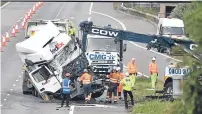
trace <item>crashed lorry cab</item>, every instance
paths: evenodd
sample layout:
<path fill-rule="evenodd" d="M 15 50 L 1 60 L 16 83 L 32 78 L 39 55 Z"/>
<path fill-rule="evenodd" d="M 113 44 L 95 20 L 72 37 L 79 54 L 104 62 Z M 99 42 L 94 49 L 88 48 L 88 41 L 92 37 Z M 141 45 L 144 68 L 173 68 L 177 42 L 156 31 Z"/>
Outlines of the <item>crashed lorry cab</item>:
<path fill-rule="evenodd" d="M 114 42 L 114 38 L 112 37 L 96 35 L 88 34 L 87 37 L 87 48 L 85 53 L 86 57 L 89 62 L 89 66 L 91 66 L 93 70 L 94 73 L 99 74 L 109 74 L 113 68 L 121 67 L 119 68 L 121 69 L 123 68 L 122 63 L 120 60 L 120 54 L 118 50 L 119 50 L 119 45 Z"/>
<path fill-rule="evenodd" d="M 22 61 L 25 65 L 26 66 L 23 77 L 23 94 L 28 94 L 26 93 L 32 92 L 33 95 L 36 96 L 40 95 L 44 100 L 49 99 L 49 95 L 53 94 L 58 93 L 61 87 L 62 75 L 63 70 L 62 67 L 69 62 L 79 55 L 72 56 L 68 58 L 64 55 L 68 55 L 70 51 L 74 51 L 74 44 L 71 39 L 67 34 L 60 31 L 58 29 L 52 22 L 47 22 L 47 24 L 39 31 L 35 33 L 35 35 L 23 41 L 16 44 L 16 49 Z"/>
<path fill-rule="evenodd" d="M 185 31 L 184 24 L 183 20 L 177 18 L 173 18 L 169 16 L 170 17 L 164 18 L 159 18 L 159 22 L 158 23 L 156 35 L 164 36 L 173 38 L 174 39 L 184 40 L 188 40 L 188 39 L 185 34 Z"/>
<path fill-rule="evenodd" d="M 164 85 L 164 92 L 167 94 L 171 94 L 172 96 L 173 90 L 173 76 L 186 76 L 190 71 L 188 66 L 184 67 L 180 67 L 180 68 L 174 66 L 170 66 L 170 65 L 165 68 L 164 82 L 165 80 Z"/>

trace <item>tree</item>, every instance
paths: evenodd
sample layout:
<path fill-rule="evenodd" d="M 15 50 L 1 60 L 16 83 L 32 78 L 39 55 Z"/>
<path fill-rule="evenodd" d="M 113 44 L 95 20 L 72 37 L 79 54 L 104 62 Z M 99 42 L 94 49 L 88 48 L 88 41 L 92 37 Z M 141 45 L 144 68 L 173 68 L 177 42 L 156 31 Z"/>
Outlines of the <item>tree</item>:
<path fill-rule="evenodd" d="M 186 11 L 187 11 L 189 4 L 178 4 L 173 10 L 171 13 L 171 16 L 177 18 L 182 19 L 185 12 Z"/>
<path fill-rule="evenodd" d="M 199 66 L 202 67 L 202 57 L 200 61 L 188 62 L 191 60 L 185 59 L 184 60 L 184 64 L 188 63 L 188 64 L 191 68 L 191 72 L 185 82 L 182 99 L 176 110 L 177 111 L 173 113 L 176 114 L 202 114 L 202 86 L 199 82 L 198 80 L 198 76 L 202 74 L 202 68 L 198 68 Z M 188 6 L 186 11 L 184 12 L 183 19 L 185 23 L 185 26 L 186 32 L 190 34 L 190 38 L 194 40 L 199 46 L 198 47 L 198 51 L 201 52 L 202 52 L 202 10 L 202 2 L 194 2 Z"/>

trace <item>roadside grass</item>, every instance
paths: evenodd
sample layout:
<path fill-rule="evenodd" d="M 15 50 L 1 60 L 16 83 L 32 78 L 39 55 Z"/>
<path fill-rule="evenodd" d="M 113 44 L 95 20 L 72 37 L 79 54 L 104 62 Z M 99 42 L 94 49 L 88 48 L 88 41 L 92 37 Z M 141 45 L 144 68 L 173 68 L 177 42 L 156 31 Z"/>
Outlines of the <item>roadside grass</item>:
<path fill-rule="evenodd" d="M 2 6 L 6 3 L 8 2 L 1 2 L 1 6 Z"/>
<path fill-rule="evenodd" d="M 144 96 L 154 95 L 155 93 L 155 92 L 151 90 L 146 90 L 151 88 L 151 83 L 150 79 L 144 78 L 136 78 L 135 89 L 137 89 L 133 92 L 135 101 L 135 105 L 132 110 L 132 114 L 171 114 L 173 108 L 178 101 L 171 102 L 167 101 L 157 100 L 158 99 L 148 100 L 144 99 Z M 157 82 L 157 90 L 162 90 L 163 88 L 163 82 L 159 80 Z M 156 95 L 158 95 L 157 93 Z"/>
<path fill-rule="evenodd" d="M 133 8 L 133 9 L 141 11 L 147 13 L 154 15 L 158 15 L 158 12 L 156 8 L 149 8 L 136 6 L 134 7 Z"/>

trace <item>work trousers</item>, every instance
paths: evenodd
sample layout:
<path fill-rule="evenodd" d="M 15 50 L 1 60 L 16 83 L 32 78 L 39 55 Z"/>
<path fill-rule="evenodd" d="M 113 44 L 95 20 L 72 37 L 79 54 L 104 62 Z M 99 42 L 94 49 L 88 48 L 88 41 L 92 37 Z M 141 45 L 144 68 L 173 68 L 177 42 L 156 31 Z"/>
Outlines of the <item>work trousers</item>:
<path fill-rule="evenodd" d="M 157 73 L 153 73 L 151 76 L 151 79 L 152 89 L 155 89 L 156 87 L 157 77 Z"/>
<path fill-rule="evenodd" d="M 135 83 L 136 79 L 135 74 L 134 73 L 130 73 L 130 76 L 134 83 Z"/>
<path fill-rule="evenodd" d="M 66 106 L 69 106 L 70 96 L 70 94 L 62 94 L 62 100 L 61 107 L 63 107 L 65 100 L 66 102 Z"/>
<path fill-rule="evenodd" d="M 90 93 L 92 93 L 92 89 L 91 84 L 84 84 L 83 86 L 85 98 L 86 99 L 90 100 L 89 97 Z"/>
<path fill-rule="evenodd" d="M 125 108 L 128 109 L 128 104 L 127 95 L 129 95 L 131 100 L 131 104 L 134 105 L 134 103 L 132 91 L 128 91 L 124 90 L 123 91 L 124 96 Z"/>
<path fill-rule="evenodd" d="M 114 95 L 114 99 L 117 100 L 117 95 L 118 83 L 110 83 L 109 92 L 109 98 L 113 97 L 112 96 L 113 93 Z"/>

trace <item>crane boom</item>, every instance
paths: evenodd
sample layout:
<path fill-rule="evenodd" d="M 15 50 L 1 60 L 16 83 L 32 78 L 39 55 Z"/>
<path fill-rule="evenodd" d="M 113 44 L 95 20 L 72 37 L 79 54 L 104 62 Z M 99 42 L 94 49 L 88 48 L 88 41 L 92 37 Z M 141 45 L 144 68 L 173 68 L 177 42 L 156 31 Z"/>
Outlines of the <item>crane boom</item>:
<path fill-rule="evenodd" d="M 184 40 L 180 39 L 174 39 L 170 37 L 153 35 L 143 34 L 133 32 L 129 31 L 122 30 L 110 28 L 106 28 L 93 25 L 93 23 L 92 21 L 88 22 L 89 21 L 84 21 L 80 23 L 80 29 L 82 30 L 83 34 L 82 42 L 83 48 L 84 53 L 86 49 L 86 43 L 87 35 L 90 34 L 99 35 L 103 36 L 114 37 L 115 38 L 115 42 L 120 42 L 120 57 L 122 62 L 123 55 L 121 50 L 123 49 L 123 40 L 136 42 L 143 43 L 150 45 L 152 41 L 154 41 L 156 40 L 154 48 L 158 48 L 156 49 L 160 52 L 164 52 L 168 49 L 171 49 L 171 47 L 176 45 L 180 45 L 184 47 L 184 50 L 191 50 L 192 47 L 190 47 L 196 44 L 191 40 L 189 39 Z"/>

